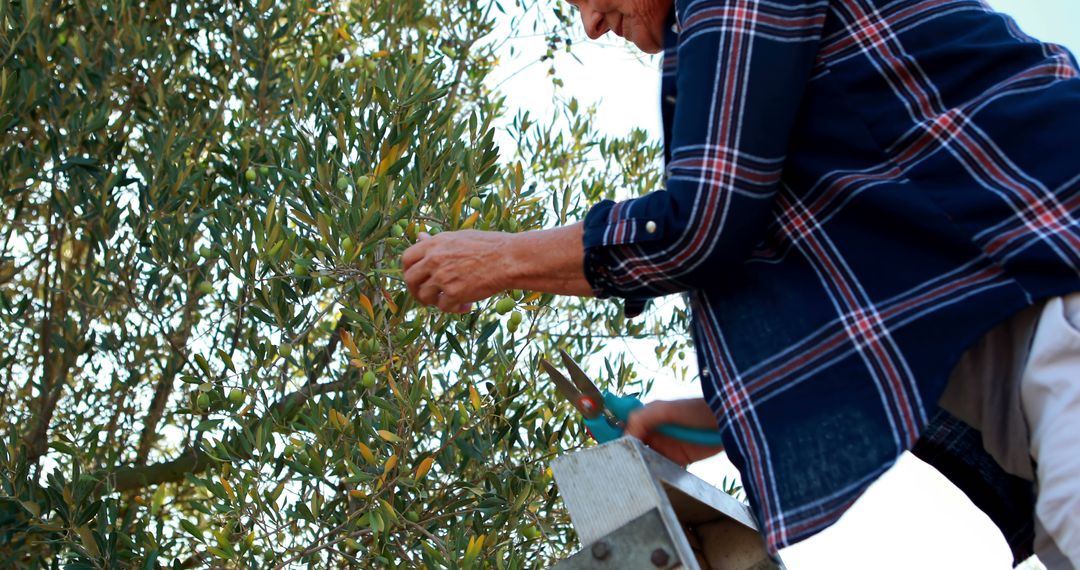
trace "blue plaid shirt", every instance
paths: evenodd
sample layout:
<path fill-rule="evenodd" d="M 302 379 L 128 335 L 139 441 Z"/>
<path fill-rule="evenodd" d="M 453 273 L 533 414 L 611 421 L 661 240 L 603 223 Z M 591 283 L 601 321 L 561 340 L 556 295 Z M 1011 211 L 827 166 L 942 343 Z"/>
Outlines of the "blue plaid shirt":
<path fill-rule="evenodd" d="M 622 296 L 631 308 L 654 296 L 687 292 L 704 395 L 718 418 L 728 454 L 737 466 L 772 553 L 830 526 L 926 429 L 950 372 L 961 353 L 990 327 L 1037 300 L 1080 289 L 1080 81 L 1075 59 L 1064 49 L 1025 37 L 1010 19 L 974 0 L 677 0 L 664 53 L 662 107 L 665 120 L 666 188 L 628 201 L 596 203 L 585 219 L 586 274 L 598 297 Z"/>

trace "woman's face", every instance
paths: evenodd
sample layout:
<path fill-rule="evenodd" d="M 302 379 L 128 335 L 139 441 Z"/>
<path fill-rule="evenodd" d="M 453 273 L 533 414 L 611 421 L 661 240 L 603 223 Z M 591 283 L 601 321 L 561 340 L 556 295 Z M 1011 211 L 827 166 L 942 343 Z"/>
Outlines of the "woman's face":
<path fill-rule="evenodd" d="M 578 8 L 586 33 L 590 39 L 597 39 L 609 31 L 631 42 L 644 52 L 653 53 L 661 51 L 663 47 L 663 28 L 672 0 L 568 0 L 568 2 Z"/>

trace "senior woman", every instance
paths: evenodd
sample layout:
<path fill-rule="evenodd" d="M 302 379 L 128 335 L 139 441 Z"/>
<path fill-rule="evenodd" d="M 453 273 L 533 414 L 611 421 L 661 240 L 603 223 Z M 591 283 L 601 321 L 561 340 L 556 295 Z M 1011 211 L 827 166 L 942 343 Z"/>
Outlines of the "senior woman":
<path fill-rule="evenodd" d="M 424 237 L 403 255 L 406 284 L 420 301 L 454 313 L 507 288 L 624 299 L 631 315 L 653 296 L 687 293 L 704 399 L 652 404 L 631 418 L 628 431 L 684 464 L 719 450 L 684 447 L 652 433 L 653 425 L 674 419 L 689 425 L 718 425 L 773 553 L 831 525 L 902 452 L 913 448 L 962 487 L 1004 531 L 1018 559 L 1031 552 L 1031 542 L 1052 565 L 1080 567 L 1080 491 L 1080 330 L 1080 258 L 1080 159 L 1080 81 L 1076 61 L 1066 50 L 1025 37 L 1012 21 L 975 0 L 677 0 L 572 0 L 591 39 L 613 31 L 648 53 L 664 50 L 661 106 L 665 124 L 666 188 L 635 199 L 595 204 L 581 224 L 517 234 L 463 231 Z"/>

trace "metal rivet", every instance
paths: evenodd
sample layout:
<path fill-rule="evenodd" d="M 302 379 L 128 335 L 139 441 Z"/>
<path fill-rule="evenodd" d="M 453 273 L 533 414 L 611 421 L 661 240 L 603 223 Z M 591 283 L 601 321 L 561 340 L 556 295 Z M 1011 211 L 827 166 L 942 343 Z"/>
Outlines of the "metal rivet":
<path fill-rule="evenodd" d="M 610 549 L 607 543 L 601 540 L 593 544 L 591 548 L 591 553 L 594 558 L 598 560 L 604 560 L 608 558 L 610 554 Z"/>
<path fill-rule="evenodd" d="M 649 220 L 646 224 L 645 228 L 647 232 L 651 234 L 656 232 L 657 228 L 657 224 L 653 221 Z"/>
<path fill-rule="evenodd" d="M 650 560 L 657 567 L 666 567 L 670 559 L 669 555 L 664 548 L 657 548 L 652 552 Z"/>

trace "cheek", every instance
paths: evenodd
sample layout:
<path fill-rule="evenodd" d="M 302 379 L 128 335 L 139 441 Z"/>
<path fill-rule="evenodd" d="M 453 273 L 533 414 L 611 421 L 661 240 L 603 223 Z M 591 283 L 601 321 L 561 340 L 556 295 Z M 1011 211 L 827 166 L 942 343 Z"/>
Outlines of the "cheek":
<path fill-rule="evenodd" d="M 652 21 L 651 32 L 656 45 L 657 50 L 663 49 L 663 44 L 665 35 L 667 28 L 667 19 L 668 11 L 666 7 L 662 13 L 657 13 Z"/>

